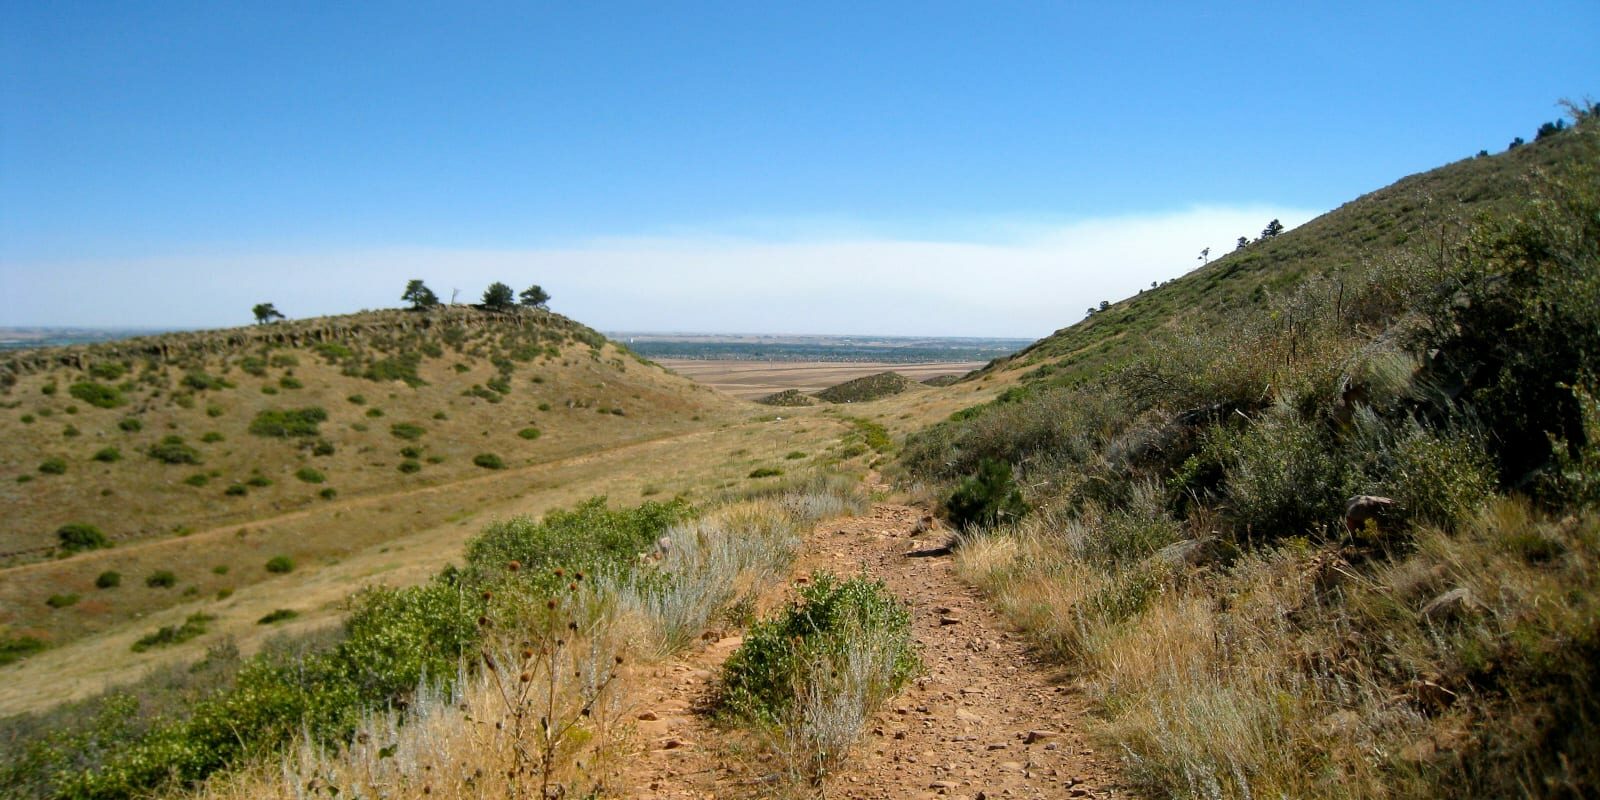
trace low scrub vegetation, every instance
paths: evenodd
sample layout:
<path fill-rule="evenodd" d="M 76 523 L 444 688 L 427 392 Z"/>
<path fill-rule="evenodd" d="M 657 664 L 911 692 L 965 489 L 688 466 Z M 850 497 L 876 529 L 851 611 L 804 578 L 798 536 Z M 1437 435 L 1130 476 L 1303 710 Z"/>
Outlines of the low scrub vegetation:
<path fill-rule="evenodd" d="M 313 437 L 319 435 L 319 424 L 327 419 L 327 412 L 318 406 L 291 410 L 271 409 L 260 411 L 249 425 L 249 432 L 258 436 L 282 438 L 295 437 Z"/>
<path fill-rule="evenodd" d="M 0 781 L 22 797 L 108 798 L 192 793 L 204 797 L 401 796 L 405 797 L 588 796 L 605 794 L 616 777 L 625 741 L 618 667 L 631 658 L 664 654 L 697 637 L 705 622 L 783 567 L 795 542 L 817 516 L 861 505 L 860 492 L 820 479 L 805 493 L 733 499 L 702 513 L 679 501 L 618 509 L 599 498 L 539 520 L 520 518 L 491 525 L 469 543 L 462 567 L 451 566 L 424 585 L 403 589 L 369 588 L 353 596 L 340 631 L 278 642 L 245 659 L 221 646 L 192 668 L 32 719 L 7 720 L 8 746 L 0 755 Z M 201 633 L 210 619 L 200 615 L 147 636 L 149 647 L 169 646 Z M 291 617 L 279 610 L 261 619 L 265 626 Z M 6 646 L 25 653 L 29 643 Z"/>
<path fill-rule="evenodd" d="M 899 459 L 908 477 L 944 486 L 951 519 L 967 520 L 1016 492 L 1025 503 L 959 537 L 958 566 L 1044 646 L 1081 674 L 1101 713 L 1095 732 L 1122 755 L 1131 777 L 1150 796 L 1201 797 L 1583 796 L 1600 791 L 1600 693 L 1595 690 L 1600 530 L 1600 383 L 1600 176 L 1591 126 L 1586 160 L 1573 176 L 1544 179 L 1517 213 L 1430 235 L 1430 249 L 1366 264 L 1366 272 L 1288 282 L 1224 325 L 1174 331 L 1147 353 L 1095 378 L 1057 384 L 1037 379 L 910 438 Z"/>

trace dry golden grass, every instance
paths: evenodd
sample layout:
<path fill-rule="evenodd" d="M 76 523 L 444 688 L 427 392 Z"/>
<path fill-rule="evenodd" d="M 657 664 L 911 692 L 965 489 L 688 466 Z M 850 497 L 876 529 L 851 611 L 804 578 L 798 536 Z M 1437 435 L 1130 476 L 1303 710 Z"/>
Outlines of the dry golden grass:
<path fill-rule="evenodd" d="M 794 389 L 810 394 L 850 380 L 889 371 L 896 372 L 915 381 L 946 375 L 962 375 L 982 367 L 985 362 L 945 362 L 910 364 L 890 362 L 791 362 L 673 359 L 660 359 L 656 362 L 679 374 L 734 397 L 753 400 L 787 389 Z"/>

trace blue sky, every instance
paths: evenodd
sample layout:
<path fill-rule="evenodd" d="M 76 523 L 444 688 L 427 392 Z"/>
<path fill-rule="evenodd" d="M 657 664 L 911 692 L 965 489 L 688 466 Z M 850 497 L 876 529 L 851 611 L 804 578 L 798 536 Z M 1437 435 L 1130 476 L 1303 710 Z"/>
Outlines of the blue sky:
<path fill-rule="evenodd" d="M 1559 116 L 1558 98 L 1600 94 L 1600 3 L 1342 3 L 1302 9 L 1255 3 L 571 3 L 4 3 L 0 28 L 0 324 L 241 325 L 252 303 L 270 299 L 293 317 L 394 305 L 407 277 L 474 298 L 490 280 L 546 286 L 556 309 L 601 328 L 1038 336 L 1078 319 L 1086 306 L 1190 269 L 1201 246 L 1221 250 L 1276 216 L 1293 225 L 1403 176 L 1504 144 Z"/>

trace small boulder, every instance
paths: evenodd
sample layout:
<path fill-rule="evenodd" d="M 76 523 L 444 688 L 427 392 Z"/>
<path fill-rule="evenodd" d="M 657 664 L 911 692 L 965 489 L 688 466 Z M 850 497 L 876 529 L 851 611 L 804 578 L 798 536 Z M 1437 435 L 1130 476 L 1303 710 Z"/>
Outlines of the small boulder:
<path fill-rule="evenodd" d="M 1479 602 L 1468 588 L 1460 587 L 1439 595 L 1425 605 L 1422 610 L 1422 617 L 1431 622 L 1441 622 L 1459 619 L 1469 615 L 1475 614 L 1485 607 Z"/>
<path fill-rule="evenodd" d="M 1356 495 L 1346 503 L 1343 522 L 1348 532 L 1354 533 L 1364 530 L 1368 521 L 1380 522 L 1389 515 L 1397 504 L 1392 498 L 1368 495 Z"/>
<path fill-rule="evenodd" d="M 1203 542 L 1193 539 L 1185 539 L 1165 546 L 1155 553 L 1154 559 L 1174 569 L 1182 569 L 1198 565 L 1205 559 L 1205 547 Z"/>

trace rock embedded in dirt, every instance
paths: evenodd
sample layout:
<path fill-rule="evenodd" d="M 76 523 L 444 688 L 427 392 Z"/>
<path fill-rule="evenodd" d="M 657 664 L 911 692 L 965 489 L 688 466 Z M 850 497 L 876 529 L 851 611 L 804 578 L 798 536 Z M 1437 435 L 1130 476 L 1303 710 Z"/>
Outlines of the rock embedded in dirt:
<path fill-rule="evenodd" d="M 1060 735 L 1058 732 L 1040 729 L 1030 730 L 1024 735 L 1024 744 L 1032 744 L 1040 741 L 1054 738 Z"/>
<path fill-rule="evenodd" d="M 1423 617 L 1431 622 L 1439 622 L 1460 619 L 1478 612 L 1484 607 L 1467 587 L 1459 587 L 1436 597 L 1425 605 L 1421 612 Z"/>

